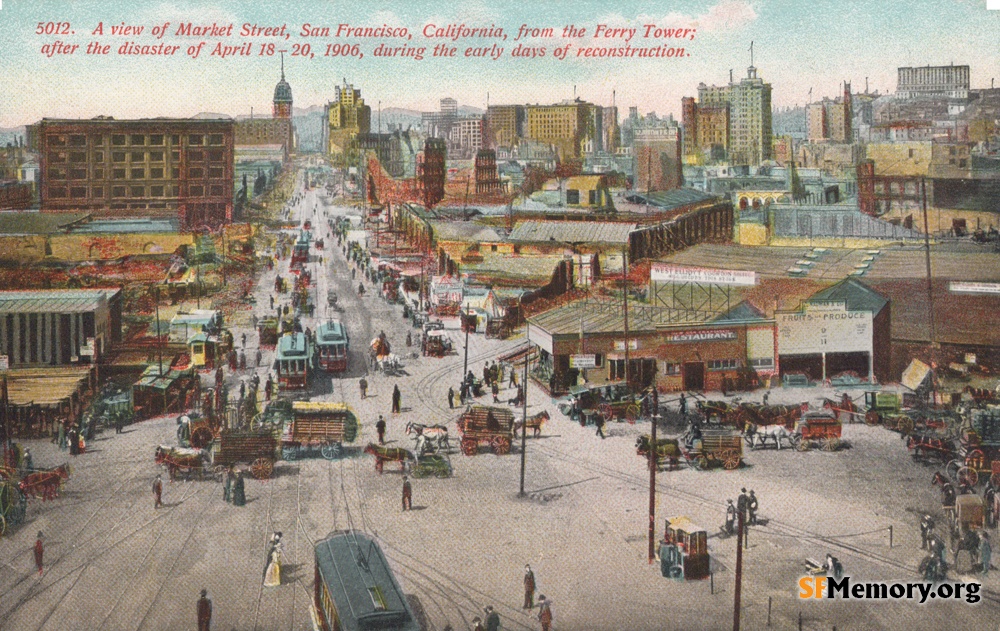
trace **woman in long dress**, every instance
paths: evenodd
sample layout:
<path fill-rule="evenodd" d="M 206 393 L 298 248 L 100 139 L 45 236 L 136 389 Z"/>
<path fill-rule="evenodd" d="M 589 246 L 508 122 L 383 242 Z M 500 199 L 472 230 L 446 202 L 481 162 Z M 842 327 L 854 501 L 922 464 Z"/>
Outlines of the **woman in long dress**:
<path fill-rule="evenodd" d="M 264 580 L 264 586 L 280 586 L 281 582 L 280 557 L 281 545 L 279 541 L 274 546 L 271 553 L 271 559 L 266 570 Z"/>
<path fill-rule="evenodd" d="M 242 472 L 237 472 L 232 491 L 231 502 L 236 506 L 244 506 L 246 503 L 245 488 L 245 484 Z"/>

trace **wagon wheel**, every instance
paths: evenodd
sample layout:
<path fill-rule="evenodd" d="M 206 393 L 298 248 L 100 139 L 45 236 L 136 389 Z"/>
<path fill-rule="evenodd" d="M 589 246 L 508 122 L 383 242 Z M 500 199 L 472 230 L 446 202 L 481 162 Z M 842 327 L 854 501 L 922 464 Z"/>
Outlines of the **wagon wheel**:
<path fill-rule="evenodd" d="M 472 456 L 478 454 L 478 442 L 472 439 L 463 439 L 461 442 L 461 448 L 463 453 L 468 456 Z"/>
<path fill-rule="evenodd" d="M 840 448 L 841 442 L 839 438 L 835 437 L 828 437 L 824 439 L 822 446 L 823 451 L 831 452 L 836 451 Z"/>
<path fill-rule="evenodd" d="M 607 403 L 601 403 L 598 407 L 598 412 L 604 419 L 607 422 L 612 420 L 614 415 L 613 409 L 611 405 Z"/>
<path fill-rule="evenodd" d="M 191 433 L 190 440 L 191 447 L 195 449 L 202 449 L 208 446 L 214 438 L 214 435 L 212 431 L 209 427 L 202 426 L 197 428 Z"/>
<path fill-rule="evenodd" d="M 298 455 L 296 447 L 282 447 L 282 459 L 289 461 L 295 461 Z"/>
<path fill-rule="evenodd" d="M 635 404 L 631 404 L 626 408 L 625 415 L 626 419 L 630 424 L 634 424 L 641 415 L 641 410 L 639 406 Z"/>
<path fill-rule="evenodd" d="M 728 449 L 721 452 L 719 456 L 722 461 L 723 467 L 727 470 L 735 470 L 740 466 L 741 456 L 739 450 L 735 449 Z"/>
<path fill-rule="evenodd" d="M 256 479 L 262 480 L 270 478 L 273 472 L 274 465 L 271 459 L 262 457 L 257 459 L 251 463 L 250 468 L 251 475 Z"/>
<path fill-rule="evenodd" d="M 914 423 L 912 419 L 908 417 L 903 417 L 898 420 L 897 428 L 902 434 L 907 435 L 913 431 Z"/>
<path fill-rule="evenodd" d="M 447 467 L 441 467 L 435 471 L 435 476 L 439 479 L 445 479 L 451 477 L 451 470 Z"/>
<path fill-rule="evenodd" d="M 879 413 L 875 410 L 868 410 L 865 415 L 864 420 L 867 425 L 877 425 L 881 423 L 881 418 Z"/>
<path fill-rule="evenodd" d="M 0 536 L 3 536 L 5 534 L 7 527 L 7 523 L 5 518 L 1 513 L 0 515 Z"/>
<path fill-rule="evenodd" d="M 959 460 L 955 459 L 948 462 L 945 468 L 945 473 L 951 478 L 956 480 L 958 472 L 965 464 Z"/>
<path fill-rule="evenodd" d="M 957 481 L 961 484 L 966 483 L 974 487 L 978 482 L 978 473 L 974 468 L 963 466 L 957 472 Z"/>
<path fill-rule="evenodd" d="M 490 441 L 495 455 L 505 455 L 510 453 L 511 443 L 510 439 L 505 436 L 496 436 Z"/>
<path fill-rule="evenodd" d="M 800 452 L 805 452 L 811 450 L 811 441 L 800 436 L 794 445 L 795 449 Z"/>
<path fill-rule="evenodd" d="M 693 461 L 694 465 L 697 470 L 705 470 L 709 468 L 709 460 L 707 456 L 703 455 L 696 455 Z"/>
<path fill-rule="evenodd" d="M 339 443 L 330 443 L 322 445 L 321 449 L 321 453 L 324 458 L 328 460 L 333 460 L 341 456 L 342 452 L 342 445 Z"/>
<path fill-rule="evenodd" d="M 974 449 L 968 453 L 965 458 L 965 466 L 972 468 L 981 468 L 984 461 L 984 455 L 981 449 Z"/>

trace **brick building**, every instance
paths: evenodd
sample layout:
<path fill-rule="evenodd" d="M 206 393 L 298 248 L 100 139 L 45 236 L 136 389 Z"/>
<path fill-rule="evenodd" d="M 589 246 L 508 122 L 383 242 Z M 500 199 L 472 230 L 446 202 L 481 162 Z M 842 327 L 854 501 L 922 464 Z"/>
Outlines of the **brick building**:
<path fill-rule="evenodd" d="M 182 230 L 204 226 L 214 229 L 232 220 L 233 199 L 234 121 L 227 119 L 157 119 L 116 120 L 107 116 L 93 119 L 43 119 L 38 125 L 40 176 L 39 194 L 42 212 L 89 212 L 97 216 L 124 217 L 145 216 L 177 219 Z"/>

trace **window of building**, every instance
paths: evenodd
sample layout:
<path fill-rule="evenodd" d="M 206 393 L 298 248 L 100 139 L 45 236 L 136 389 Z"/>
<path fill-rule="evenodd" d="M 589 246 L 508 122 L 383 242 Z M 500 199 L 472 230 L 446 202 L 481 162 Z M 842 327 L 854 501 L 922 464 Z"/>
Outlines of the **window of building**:
<path fill-rule="evenodd" d="M 125 152 L 112 152 L 112 162 L 125 162 L 126 158 Z"/>
<path fill-rule="evenodd" d="M 54 151 L 49 153 L 49 163 L 61 163 L 66 162 L 67 158 L 67 153 L 59 151 Z"/>
<path fill-rule="evenodd" d="M 773 358 L 760 358 L 756 359 L 751 359 L 750 362 L 751 366 L 755 368 L 773 368 L 774 363 Z"/>
<path fill-rule="evenodd" d="M 208 145 L 222 145 L 224 142 L 222 134 L 211 134 L 208 138 Z"/>
<path fill-rule="evenodd" d="M 189 151 L 188 156 L 189 161 L 199 161 L 199 162 L 204 160 L 204 152 L 199 150 L 200 151 Z"/>
<path fill-rule="evenodd" d="M 66 146 L 67 142 L 66 136 L 58 136 L 54 135 L 49 137 L 49 146 L 61 147 Z"/>
<path fill-rule="evenodd" d="M 132 163 L 141 162 L 145 162 L 145 153 L 140 151 L 132 151 L 131 154 L 130 159 Z"/>
<path fill-rule="evenodd" d="M 64 187 L 53 187 L 49 189 L 49 193 L 50 197 L 57 198 L 65 198 L 67 194 L 67 189 Z"/>
<path fill-rule="evenodd" d="M 150 186 L 150 197 L 164 197 L 164 186 L 160 185 Z"/>
<path fill-rule="evenodd" d="M 75 168 L 69 170 L 68 178 L 74 180 L 83 180 L 87 179 L 87 172 L 86 168 Z"/>
<path fill-rule="evenodd" d="M 96 162 L 103 162 L 104 160 L 104 152 L 102 151 L 97 151 L 93 152 L 93 161 Z"/>
<path fill-rule="evenodd" d="M 86 162 L 86 152 L 69 152 L 69 162 L 81 163 Z"/>
<path fill-rule="evenodd" d="M 86 146 L 86 136 L 82 135 L 71 135 L 68 139 L 69 146 L 74 147 L 82 147 Z"/>
<path fill-rule="evenodd" d="M 958 160 L 958 166 L 961 168 L 966 168 L 967 166 L 967 159 L 962 158 Z"/>
<path fill-rule="evenodd" d="M 49 167 L 48 172 L 49 178 L 56 180 L 61 180 L 66 178 L 66 169 L 57 167 Z"/>
<path fill-rule="evenodd" d="M 908 152 L 908 156 L 910 159 L 914 158 L 915 153 L 914 149 L 909 149 Z"/>
<path fill-rule="evenodd" d="M 145 168 L 140 167 L 138 168 L 132 168 L 130 175 L 131 179 L 144 179 L 146 175 Z"/>
<path fill-rule="evenodd" d="M 130 189 L 130 197 L 137 198 L 145 197 L 145 187 L 141 186 L 131 186 Z"/>
<path fill-rule="evenodd" d="M 491 251 L 493 252 L 497 252 L 498 250 L 498 246 L 497 244 L 493 244 L 492 246 L 491 244 Z"/>
<path fill-rule="evenodd" d="M 100 198 L 104 196 L 103 187 L 99 186 L 96 186 L 91 188 L 91 196 L 94 198 Z"/>
<path fill-rule="evenodd" d="M 155 162 L 162 162 L 164 159 L 164 152 L 160 151 L 154 151 L 149 153 L 149 157 L 150 161 Z"/>
<path fill-rule="evenodd" d="M 199 146 L 203 144 L 203 136 L 200 134 L 191 134 L 189 136 L 188 145 L 194 145 Z"/>
<path fill-rule="evenodd" d="M 78 187 L 71 187 L 69 190 L 71 198 L 79 199 L 87 197 L 87 186 L 80 186 Z"/>
<path fill-rule="evenodd" d="M 176 134 L 172 135 L 171 136 L 171 144 L 176 146 L 180 144 L 180 136 Z"/>
<path fill-rule="evenodd" d="M 126 193 L 126 187 L 122 186 L 113 186 L 111 190 L 112 197 L 125 197 Z"/>
<path fill-rule="evenodd" d="M 164 145 L 164 134 L 154 134 L 149 137 L 150 141 L 149 144 L 153 146 L 160 146 Z"/>
<path fill-rule="evenodd" d="M 204 169 L 199 167 L 192 167 L 188 169 L 188 178 L 204 178 Z"/>
<path fill-rule="evenodd" d="M 140 134 L 132 134 L 130 140 L 130 144 L 134 146 L 145 146 L 145 137 Z"/>
<path fill-rule="evenodd" d="M 215 197 L 219 197 L 223 195 L 223 186 L 214 185 L 210 187 L 210 195 Z"/>
<path fill-rule="evenodd" d="M 708 370 L 728 370 L 737 369 L 739 366 L 739 360 L 735 359 L 723 359 L 721 360 L 710 360 L 706 362 Z"/>
<path fill-rule="evenodd" d="M 102 168 L 94 168 L 93 171 L 93 178 L 96 179 L 104 179 L 104 169 Z"/>
<path fill-rule="evenodd" d="M 171 168 L 171 177 L 174 179 L 179 179 L 180 175 L 180 168 L 175 166 Z"/>
<path fill-rule="evenodd" d="M 212 150 L 208 152 L 208 160 L 215 162 L 219 162 L 223 161 L 224 152 L 221 150 Z"/>
<path fill-rule="evenodd" d="M 664 374 L 670 376 L 675 376 L 681 374 L 681 364 L 677 363 L 670 363 L 664 362 Z"/>
<path fill-rule="evenodd" d="M 111 138 L 111 144 L 114 146 L 124 146 L 126 143 L 126 136 L 123 134 L 114 134 Z"/>
<path fill-rule="evenodd" d="M 150 169 L 150 173 L 149 177 L 153 179 L 163 179 L 164 175 L 164 169 L 161 167 L 153 167 Z"/>
<path fill-rule="evenodd" d="M 575 189 L 568 189 L 566 193 L 566 201 L 567 205 L 578 205 L 580 202 L 580 194 L 579 190 Z"/>
<path fill-rule="evenodd" d="M 115 168 L 112 172 L 112 179 L 125 179 L 126 175 L 126 168 Z"/>
<path fill-rule="evenodd" d="M 180 151 L 178 150 L 172 150 L 171 153 L 171 160 L 175 162 L 179 161 L 180 159 Z"/>
<path fill-rule="evenodd" d="M 220 178 L 224 176 L 224 170 L 222 166 L 210 166 L 208 169 L 208 174 L 210 178 Z"/>
<path fill-rule="evenodd" d="M 191 186 L 189 189 L 189 195 L 193 197 L 200 197 L 204 196 L 204 186 Z"/>

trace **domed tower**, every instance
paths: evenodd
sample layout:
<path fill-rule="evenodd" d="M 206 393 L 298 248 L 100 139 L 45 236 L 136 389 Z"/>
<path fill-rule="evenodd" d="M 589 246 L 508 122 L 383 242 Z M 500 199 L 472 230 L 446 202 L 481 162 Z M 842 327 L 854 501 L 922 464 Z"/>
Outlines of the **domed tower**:
<path fill-rule="evenodd" d="M 289 84 L 285 79 L 283 64 L 283 55 L 282 53 L 281 68 L 281 78 L 275 87 L 273 101 L 273 110 L 272 117 L 290 119 L 292 116 L 292 104 L 293 102 L 291 88 Z"/>

